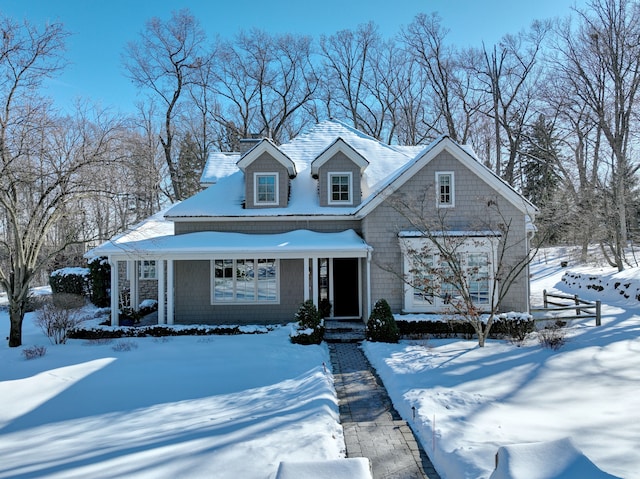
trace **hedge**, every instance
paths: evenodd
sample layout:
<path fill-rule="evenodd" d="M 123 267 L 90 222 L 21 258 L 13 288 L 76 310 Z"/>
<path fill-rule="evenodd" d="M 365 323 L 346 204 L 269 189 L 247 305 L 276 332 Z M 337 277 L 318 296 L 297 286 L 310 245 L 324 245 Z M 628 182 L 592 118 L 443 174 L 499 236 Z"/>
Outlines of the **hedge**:
<path fill-rule="evenodd" d="M 400 316 L 396 316 L 396 323 L 403 338 L 414 339 L 427 337 L 440 338 L 445 338 L 462 337 L 466 339 L 474 338 L 475 332 L 471 324 L 463 321 L 456 321 L 428 320 L 414 321 L 402 320 Z M 535 322 L 529 316 L 507 317 L 500 317 L 494 319 L 489 336 L 492 339 L 515 338 L 522 339 L 527 334 L 535 330 Z"/>

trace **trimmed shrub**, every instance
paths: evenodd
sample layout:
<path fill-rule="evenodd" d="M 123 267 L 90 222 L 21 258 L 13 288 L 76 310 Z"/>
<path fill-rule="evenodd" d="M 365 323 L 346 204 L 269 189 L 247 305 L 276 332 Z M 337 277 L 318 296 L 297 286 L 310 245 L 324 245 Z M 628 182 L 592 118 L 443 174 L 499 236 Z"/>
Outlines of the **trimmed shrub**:
<path fill-rule="evenodd" d="M 68 332 L 68 338 L 73 339 L 100 340 L 109 338 L 114 339 L 128 337 L 156 337 L 179 336 L 198 336 L 221 335 L 260 334 L 265 334 L 272 330 L 269 326 L 261 327 L 261 329 L 252 329 L 248 330 L 244 329 L 239 326 L 200 326 L 173 328 L 175 327 L 164 325 L 152 325 L 154 326 L 132 327 L 96 327 L 88 328 L 78 327 L 73 329 Z"/>
<path fill-rule="evenodd" d="M 397 343 L 400 338 L 400 332 L 397 325 L 389 305 L 385 299 L 380 299 L 375 304 L 367 323 L 367 338 L 369 341 L 380 342 Z"/>
<path fill-rule="evenodd" d="M 93 304 L 98 307 L 108 307 L 110 304 L 110 266 L 107 259 L 103 257 L 99 258 L 95 258 L 88 263 L 89 271 L 89 285 L 90 299 Z"/>
<path fill-rule="evenodd" d="M 293 319 L 297 322 L 297 327 L 290 335 L 291 342 L 295 344 L 321 344 L 324 334 L 324 328 L 321 316 L 318 310 L 312 300 L 306 300 L 299 308 Z"/>
<path fill-rule="evenodd" d="M 458 337 L 468 339 L 474 338 L 475 332 L 474 328 L 468 322 L 451 320 L 450 321 L 436 320 L 412 321 L 397 319 L 396 322 L 400 331 L 401 337 L 410 339 L 433 338 L 451 338 Z M 524 340 L 527 335 L 535 330 L 535 323 L 532 318 L 526 315 L 515 317 L 501 315 L 494 320 L 489 337 L 493 339 L 509 339 L 516 342 Z"/>
<path fill-rule="evenodd" d="M 63 268 L 52 272 L 50 276 L 49 281 L 53 294 L 64 293 L 82 296 L 87 296 L 89 291 L 89 283 L 88 278 L 90 269 L 86 268 L 72 267 L 74 268 Z"/>
<path fill-rule="evenodd" d="M 515 343 L 521 343 L 526 339 L 527 335 L 535 330 L 535 323 L 531 317 L 527 315 L 525 315 L 518 317 L 513 317 L 499 318 L 494 321 L 490 333 L 490 338 L 497 338 L 508 339 Z"/>

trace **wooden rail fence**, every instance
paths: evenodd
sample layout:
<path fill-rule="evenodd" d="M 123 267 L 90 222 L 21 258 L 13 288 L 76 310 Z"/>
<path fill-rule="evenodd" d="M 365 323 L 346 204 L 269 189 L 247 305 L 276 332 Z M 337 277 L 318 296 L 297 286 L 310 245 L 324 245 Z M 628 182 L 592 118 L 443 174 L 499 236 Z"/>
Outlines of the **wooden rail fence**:
<path fill-rule="evenodd" d="M 553 319 L 566 320 L 573 319 L 583 319 L 594 318 L 596 326 L 601 326 L 601 301 L 590 302 L 579 298 L 578 295 L 569 295 L 553 293 L 548 293 L 545 289 L 543 292 L 544 308 L 531 308 L 532 313 L 562 312 L 563 311 L 575 311 L 575 315 L 564 315 L 552 318 L 544 317 L 538 318 L 534 318 L 534 321 L 543 321 Z"/>

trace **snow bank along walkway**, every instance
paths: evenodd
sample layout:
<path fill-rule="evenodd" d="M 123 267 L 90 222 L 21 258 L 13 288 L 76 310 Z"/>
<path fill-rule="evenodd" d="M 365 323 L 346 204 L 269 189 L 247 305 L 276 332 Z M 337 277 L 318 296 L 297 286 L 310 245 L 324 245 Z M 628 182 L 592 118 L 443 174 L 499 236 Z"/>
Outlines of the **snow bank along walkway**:
<path fill-rule="evenodd" d="M 329 343 L 329 348 L 339 405 L 340 419 L 343 427 L 348 457 L 367 457 L 371 462 L 374 479 L 440 479 L 431 462 L 416 440 L 411 428 L 400 417 L 393 407 L 387 392 L 374 373 L 364 354 L 357 343 Z"/>

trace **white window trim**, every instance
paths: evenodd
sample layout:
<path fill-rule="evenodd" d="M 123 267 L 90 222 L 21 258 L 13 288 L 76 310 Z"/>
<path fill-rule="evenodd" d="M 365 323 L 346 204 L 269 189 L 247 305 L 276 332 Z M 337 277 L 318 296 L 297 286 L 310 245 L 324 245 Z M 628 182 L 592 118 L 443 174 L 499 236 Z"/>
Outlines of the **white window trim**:
<path fill-rule="evenodd" d="M 138 263 L 138 278 L 141 280 L 158 280 L 158 261 L 154 260 L 140 260 Z M 154 267 L 155 275 L 146 277 L 144 276 L 144 272 L 148 269 L 145 266 L 145 262 L 148 263 L 154 262 Z"/>
<path fill-rule="evenodd" d="M 352 205 L 353 203 L 353 172 L 332 172 L 327 172 L 327 201 L 329 205 Z M 332 180 L 331 182 L 333 176 L 346 176 L 349 178 L 348 182 L 349 188 L 349 199 L 340 201 L 341 200 L 333 200 L 332 197 Z"/>
<path fill-rule="evenodd" d="M 439 208 L 451 208 L 455 207 L 455 175 L 453 171 L 437 171 L 435 174 L 436 196 L 436 206 Z M 451 200 L 450 203 L 442 203 L 440 200 L 440 177 L 445 175 L 450 176 L 450 196 Z"/>
<path fill-rule="evenodd" d="M 236 277 L 234 273 L 233 280 L 234 285 L 233 290 L 234 301 L 221 301 L 215 299 L 215 260 L 227 260 L 231 259 L 233 263 L 234 272 L 236 268 L 236 261 L 241 260 L 253 260 L 255 265 L 259 260 L 270 259 L 274 258 L 252 258 L 246 257 L 240 258 L 216 257 L 210 261 L 210 303 L 217 306 L 228 305 L 276 305 L 280 304 L 280 259 L 274 259 L 274 262 L 276 270 L 275 300 L 271 301 L 262 301 L 258 300 L 257 287 L 257 279 L 254 275 L 254 283 L 256 290 L 255 301 L 238 301 L 236 298 Z"/>
<path fill-rule="evenodd" d="M 254 172 L 254 205 L 267 206 L 279 206 L 279 172 Z M 258 179 L 261 177 L 275 177 L 275 202 L 258 201 Z"/>
<path fill-rule="evenodd" d="M 416 303 L 414 300 L 414 288 L 412 284 L 413 276 L 410 272 L 412 269 L 411 258 L 408 252 L 410 250 L 417 251 L 422 249 L 425 245 L 434 240 L 424 237 L 400 237 L 400 246 L 403 258 L 403 270 L 405 275 L 404 290 L 403 312 L 412 313 L 439 312 L 447 311 L 447 305 L 440 300 L 435 301 L 434 304 Z M 470 237 L 466 239 L 459 252 L 464 254 L 483 253 L 487 253 L 489 260 L 488 271 L 489 293 L 489 301 L 494 303 L 497 299 L 497 294 L 491 297 L 495 280 L 495 264 L 499 243 L 499 237 L 483 236 L 485 237 Z M 438 261 L 439 254 L 435 245 L 429 247 L 429 252 L 434 255 L 434 260 Z M 489 303 L 485 305 L 489 308 Z"/>

